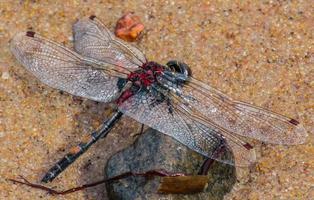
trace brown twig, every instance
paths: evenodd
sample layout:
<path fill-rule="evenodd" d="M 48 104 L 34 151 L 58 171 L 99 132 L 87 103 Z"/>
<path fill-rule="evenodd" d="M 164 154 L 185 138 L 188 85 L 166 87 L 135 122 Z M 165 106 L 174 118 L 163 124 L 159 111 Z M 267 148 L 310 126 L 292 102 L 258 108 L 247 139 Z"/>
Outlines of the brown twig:
<path fill-rule="evenodd" d="M 108 179 L 105 179 L 95 182 L 89 184 L 85 184 L 78 187 L 71 188 L 67 190 L 62 191 L 58 191 L 45 186 L 39 184 L 35 184 L 30 182 L 25 178 L 22 175 L 18 177 L 24 181 L 22 181 L 14 179 L 6 179 L 14 183 L 18 183 L 23 185 L 27 185 L 27 186 L 45 191 L 52 195 L 64 195 L 95 186 L 105 183 L 109 183 L 118 180 L 132 176 L 152 177 L 156 176 L 163 177 L 167 176 L 170 177 L 181 176 L 185 176 L 185 174 L 181 173 L 171 173 L 164 170 L 151 170 L 143 173 L 127 172 L 117 176 L 112 177 Z"/>

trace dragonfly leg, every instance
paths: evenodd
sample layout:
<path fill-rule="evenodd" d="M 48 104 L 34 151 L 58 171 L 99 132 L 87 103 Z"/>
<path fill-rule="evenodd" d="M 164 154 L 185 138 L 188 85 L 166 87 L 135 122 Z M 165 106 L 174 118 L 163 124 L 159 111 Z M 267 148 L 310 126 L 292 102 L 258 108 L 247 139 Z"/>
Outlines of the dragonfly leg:
<path fill-rule="evenodd" d="M 55 190 L 51 188 L 39 184 L 35 184 L 30 182 L 25 178 L 21 176 L 19 177 L 23 180 L 22 181 L 14 179 L 7 179 L 12 182 L 15 183 L 26 185 L 33 188 L 45 191 L 52 195 L 64 195 L 78 191 L 83 190 L 87 188 L 93 187 L 104 183 L 108 183 L 122 179 L 133 176 L 139 176 L 149 178 L 158 176 L 161 177 L 170 177 L 185 176 L 184 174 L 180 173 L 171 173 L 164 170 L 152 170 L 142 173 L 130 172 L 126 172 L 122 174 L 106 179 L 87 184 L 61 191 Z"/>
<path fill-rule="evenodd" d="M 218 147 L 212 155 L 212 157 L 211 158 L 207 158 L 203 163 L 198 173 L 198 175 L 207 175 L 210 168 L 214 162 L 216 158 L 217 158 L 223 154 L 225 150 L 225 147 L 226 146 L 222 145 Z"/>
<path fill-rule="evenodd" d="M 143 134 L 144 130 L 144 126 L 146 125 L 142 124 L 141 125 L 141 129 L 139 133 L 136 133 L 131 135 L 133 138 Z"/>

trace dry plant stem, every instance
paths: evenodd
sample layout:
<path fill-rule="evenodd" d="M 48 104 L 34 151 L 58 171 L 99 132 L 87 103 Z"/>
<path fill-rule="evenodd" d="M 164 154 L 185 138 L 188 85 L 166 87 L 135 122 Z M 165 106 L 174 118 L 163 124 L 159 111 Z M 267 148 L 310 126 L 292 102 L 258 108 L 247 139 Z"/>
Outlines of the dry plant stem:
<path fill-rule="evenodd" d="M 35 184 L 30 182 L 25 178 L 23 176 L 19 176 L 23 181 L 13 179 L 9 179 L 7 180 L 14 182 L 12 183 L 17 183 L 29 186 L 30 187 L 45 191 L 52 195 L 64 195 L 95 186 L 105 183 L 109 183 L 118 180 L 132 176 L 139 176 L 146 177 L 148 178 L 157 176 L 162 177 L 169 176 L 167 177 L 184 176 L 186 175 L 182 173 L 171 173 L 164 170 L 151 170 L 144 173 L 127 172 L 117 176 L 112 177 L 112 178 L 102 180 L 88 184 L 85 184 L 81 186 L 62 191 L 58 191 L 45 186 L 39 184 Z"/>

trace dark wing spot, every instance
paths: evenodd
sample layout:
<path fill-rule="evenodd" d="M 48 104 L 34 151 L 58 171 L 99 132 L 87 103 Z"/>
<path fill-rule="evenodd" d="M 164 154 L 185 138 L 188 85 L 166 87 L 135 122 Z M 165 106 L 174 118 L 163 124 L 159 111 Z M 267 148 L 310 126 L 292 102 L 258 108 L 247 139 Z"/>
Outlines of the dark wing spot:
<path fill-rule="evenodd" d="M 298 125 L 299 123 L 297 120 L 293 119 L 292 118 L 289 122 L 294 125 Z"/>
<path fill-rule="evenodd" d="M 91 15 L 89 18 L 89 19 L 93 20 L 97 17 L 95 15 Z"/>
<path fill-rule="evenodd" d="M 26 34 L 26 36 L 30 37 L 34 37 L 35 33 L 36 32 L 31 31 L 27 31 Z"/>
<path fill-rule="evenodd" d="M 253 146 L 251 144 L 247 143 L 243 145 L 247 150 L 253 149 Z"/>

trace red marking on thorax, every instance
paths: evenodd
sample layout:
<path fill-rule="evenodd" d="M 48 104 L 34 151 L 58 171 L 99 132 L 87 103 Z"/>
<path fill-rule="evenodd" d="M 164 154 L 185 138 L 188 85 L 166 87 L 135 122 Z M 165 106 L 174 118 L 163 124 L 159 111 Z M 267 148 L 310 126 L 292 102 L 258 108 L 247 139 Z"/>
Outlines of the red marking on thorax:
<path fill-rule="evenodd" d="M 133 86 L 135 86 L 139 88 L 146 88 L 148 87 L 157 81 L 156 76 L 160 75 L 165 68 L 161 65 L 157 63 L 152 62 L 148 62 L 141 66 L 139 70 L 132 72 L 128 75 L 127 80 L 133 83 Z M 126 90 L 125 90 L 116 101 L 116 102 L 118 106 L 135 94 L 135 93 L 137 93 L 130 88 Z"/>
<path fill-rule="evenodd" d="M 149 63 L 145 63 L 142 67 L 141 65 L 141 69 L 136 71 L 129 74 L 128 79 L 130 81 L 139 86 L 146 87 L 148 87 L 155 82 L 156 82 L 156 76 L 160 75 L 163 70 L 164 72 L 164 67 L 161 65 L 157 63 L 151 62 L 147 62 Z"/>

